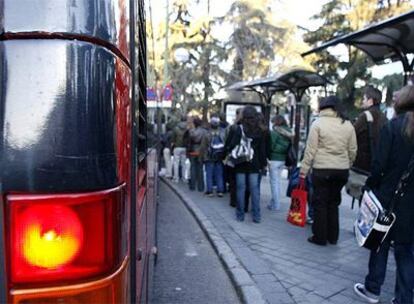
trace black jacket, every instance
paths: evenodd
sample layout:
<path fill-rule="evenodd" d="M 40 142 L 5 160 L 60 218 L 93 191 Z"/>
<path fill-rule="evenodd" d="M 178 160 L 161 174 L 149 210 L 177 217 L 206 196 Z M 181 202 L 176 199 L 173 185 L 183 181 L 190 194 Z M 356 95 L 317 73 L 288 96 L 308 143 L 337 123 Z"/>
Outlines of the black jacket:
<path fill-rule="evenodd" d="M 402 132 L 405 116 L 402 114 L 390 121 L 382 128 L 371 168 L 371 175 L 366 182 L 367 186 L 373 190 L 385 209 L 387 209 L 395 191 L 398 183 L 410 160 L 414 152 L 414 144 L 409 142 L 402 136 Z M 414 179 L 413 177 L 405 190 L 405 194 L 395 205 L 394 212 L 397 218 L 392 230 L 391 236 L 397 243 L 412 243 L 414 239 Z"/>
<path fill-rule="evenodd" d="M 266 141 L 267 143 L 265 132 L 258 132 L 255 134 L 248 134 L 245 132 L 246 136 L 252 138 L 252 146 L 254 153 L 252 161 L 239 164 L 235 166 L 235 173 L 258 173 L 265 168 L 267 164 L 266 155 Z M 234 147 L 240 143 L 242 132 L 241 134 L 241 129 L 238 125 L 234 125 L 230 127 L 228 136 L 226 140 L 225 147 L 226 153 L 230 154 Z"/>
<path fill-rule="evenodd" d="M 353 165 L 353 167 L 370 173 L 371 160 L 373 156 L 371 152 L 371 145 L 370 138 L 368 130 L 368 122 L 364 110 L 358 117 L 354 125 L 355 130 L 357 139 L 357 147 L 358 145 L 357 155 Z M 374 148 L 376 146 L 379 138 L 380 131 L 383 126 L 387 121 L 386 117 L 380 110 L 379 106 L 374 105 L 367 110 L 372 114 L 373 120 L 371 124 L 371 134 Z"/>

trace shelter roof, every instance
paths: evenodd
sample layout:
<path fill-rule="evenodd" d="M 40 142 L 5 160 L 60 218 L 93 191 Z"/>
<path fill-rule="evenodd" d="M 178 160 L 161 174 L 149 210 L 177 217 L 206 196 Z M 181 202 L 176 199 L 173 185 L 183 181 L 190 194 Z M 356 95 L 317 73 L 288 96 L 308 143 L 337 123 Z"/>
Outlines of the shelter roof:
<path fill-rule="evenodd" d="M 361 30 L 335 38 L 321 45 L 302 54 L 302 56 L 306 56 L 312 53 L 318 52 L 335 45 L 342 43 L 354 46 L 360 49 L 369 55 L 376 64 L 381 63 L 386 59 L 390 59 L 394 61 L 402 61 L 405 71 L 412 70 L 413 63 L 409 64 L 407 54 L 414 54 L 414 10 L 401 15 L 378 23 Z"/>
<path fill-rule="evenodd" d="M 316 86 L 323 86 L 330 82 L 324 77 L 314 72 L 306 70 L 300 69 L 293 69 L 283 74 L 276 74 L 272 76 L 264 78 L 261 78 L 249 81 L 243 81 L 237 82 L 228 87 L 229 90 L 248 91 L 256 91 L 256 92 L 260 89 L 265 90 L 267 89 L 274 92 L 281 91 L 285 91 L 289 90 L 295 92 L 298 90 L 305 90 L 309 87 Z"/>

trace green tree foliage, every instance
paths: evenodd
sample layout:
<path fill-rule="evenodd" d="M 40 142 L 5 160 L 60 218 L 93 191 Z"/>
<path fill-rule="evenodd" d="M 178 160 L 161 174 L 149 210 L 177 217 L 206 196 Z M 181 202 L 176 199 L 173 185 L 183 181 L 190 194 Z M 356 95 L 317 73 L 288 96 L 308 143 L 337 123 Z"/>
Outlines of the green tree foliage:
<path fill-rule="evenodd" d="M 306 62 L 299 56 L 299 51 L 305 47 L 304 43 L 300 42 L 295 36 L 297 32 L 297 28 L 286 20 L 282 13 L 272 11 L 272 1 L 266 0 L 242 0 L 238 1 L 234 1 L 226 15 L 218 20 L 221 23 L 232 27 L 233 31 L 227 44 L 226 49 L 230 59 L 234 62 L 231 76 L 228 81 L 231 82 L 267 76 L 279 71 L 288 65 L 306 66 Z"/>
<path fill-rule="evenodd" d="M 280 45 L 283 37 L 284 30 L 270 23 L 268 15 L 264 10 L 253 5 L 251 1 L 235 1 L 231 6 L 229 11 L 221 21 L 228 24 L 233 27 L 233 32 L 228 43 L 226 45 L 226 49 L 233 61 L 233 69 L 230 81 L 239 81 L 251 77 L 268 75 L 271 60 L 274 56 L 274 45 Z M 261 7 L 266 7 L 267 1 L 262 1 L 265 6 Z"/>
<path fill-rule="evenodd" d="M 387 75 L 384 77 L 380 79 L 372 79 L 372 83 L 381 89 L 386 95 L 382 98 L 384 99 L 385 97 L 385 105 L 390 106 L 392 102 L 393 93 L 399 90 L 400 90 L 403 85 L 404 81 L 404 79 L 403 75 L 399 74 L 390 74 L 392 75 Z"/>
<path fill-rule="evenodd" d="M 305 35 L 305 41 L 311 45 L 316 45 L 334 38 L 363 28 L 369 25 L 410 10 L 412 6 L 409 1 L 400 0 L 396 1 L 391 0 L 387 1 L 375 0 L 332 0 L 323 5 L 319 14 L 313 16 L 313 19 L 321 21 L 321 25 L 316 31 L 310 32 Z M 315 68 L 325 74 L 332 82 L 337 83 L 337 94 L 345 103 L 351 109 L 356 99 L 360 99 L 360 91 L 358 87 L 370 81 L 371 77 L 369 67 L 373 65 L 372 61 L 364 54 L 360 51 L 352 47 L 348 47 L 346 56 L 342 56 L 334 55 L 326 51 L 317 54 L 312 57 L 312 63 Z"/>
<path fill-rule="evenodd" d="M 220 18 L 211 18 L 207 12 L 206 1 L 188 0 L 175 0 L 170 2 L 170 12 L 168 28 L 168 47 L 165 53 L 166 23 L 162 22 L 149 29 L 148 36 L 152 41 L 148 41 L 149 66 L 153 67 L 152 74 L 158 84 L 165 82 L 164 77 L 168 77 L 174 87 L 174 102 L 180 103 L 182 111 L 186 112 L 194 108 L 202 111 L 205 119 L 208 110 L 212 108 L 211 102 L 216 92 L 223 87 L 236 81 L 268 76 L 283 71 L 293 66 L 311 68 L 308 57 L 304 59 L 299 55 L 306 50 L 307 46 L 299 37 L 297 27 L 285 19 L 282 8 L 272 12 L 272 0 L 242 0 L 234 1 L 226 15 Z M 228 40 L 216 36 L 220 27 L 230 29 L 231 33 Z M 175 58 L 176 49 L 188 55 L 184 62 Z M 200 5 L 207 13 L 201 18 L 194 18 L 195 10 L 200 10 Z M 165 57 L 168 64 L 168 74 L 163 73 L 164 69 Z"/>

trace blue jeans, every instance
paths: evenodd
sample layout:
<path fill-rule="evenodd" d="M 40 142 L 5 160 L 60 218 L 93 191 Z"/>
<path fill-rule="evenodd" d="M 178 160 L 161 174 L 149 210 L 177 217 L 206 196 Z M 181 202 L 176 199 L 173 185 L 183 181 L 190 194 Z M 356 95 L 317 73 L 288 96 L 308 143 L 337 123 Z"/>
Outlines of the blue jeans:
<path fill-rule="evenodd" d="M 260 213 L 260 192 L 259 177 L 259 173 L 236 173 L 236 191 L 237 199 L 236 218 L 239 220 L 244 220 L 245 190 L 246 192 L 246 177 L 248 178 L 248 182 L 250 191 L 251 199 L 251 203 L 252 207 L 251 208 L 253 220 L 259 222 L 261 218 Z"/>
<path fill-rule="evenodd" d="M 413 246 L 410 244 L 402 244 L 394 243 L 394 253 L 397 266 L 397 276 L 395 290 L 395 298 L 399 304 L 413 303 L 414 273 L 414 259 Z M 380 295 L 382 283 L 384 283 L 386 272 L 388 256 L 390 245 L 390 240 L 386 239 L 382 245 L 378 253 L 374 251 L 371 251 L 369 262 L 369 272 L 365 279 L 365 286 L 367 290 L 376 295 Z"/>
<path fill-rule="evenodd" d="M 224 192 L 224 188 L 223 163 L 220 161 L 207 161 L 206 163 L 205 161 L 206 179 L 206 185 L 207 189 L 206 192 L 212 192 L 214 183 L 217 187 L 217 191 L 218 193 L 222 193 Z M 214 181 L 215 183 L 212 182 Z"/>
<path fill-rule="evenodd" d="M 191 169 L 190 170 L 190 181 L 189 186 L 190 190 L 195 190 L 196 186 L 199 192 L 203 192 L 204 190 L 204 182 L 203 169 L 203 165 L 201 161 L 198 156 L 190 156 Z"/>
<path fill-rule="evenodd" d="M 274 210 L 279 210 L 280 208 L 280 198 L 281 200 L 280 191 L 281 171 L 284 165 L 284 161 L 269 161 L 269 171 L 271 195 L 272 196 L 268 206 L 269 209 Z"/>

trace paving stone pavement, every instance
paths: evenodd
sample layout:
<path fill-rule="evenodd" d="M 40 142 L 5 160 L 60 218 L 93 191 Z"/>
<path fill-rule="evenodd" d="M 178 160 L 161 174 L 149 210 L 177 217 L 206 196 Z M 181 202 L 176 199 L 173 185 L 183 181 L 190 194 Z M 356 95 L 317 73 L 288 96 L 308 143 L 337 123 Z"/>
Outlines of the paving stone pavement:
<path fill-rule="evenodd" d="M 248 213 L 244 222 L 236 222 L 235 217 L 235 209 L 229 206 L 229 197 L 227 193 L 223 198 L 214 197 L 210 198 L 197 191 L 190 191 L 184 182 L 176 183 L 168 182 L 174 187 L 193 201 L 231 248 L 240 262 L 245 268 L 268 303 L 292 304 L 319 303 L 329 304 L 364 303 L 353 293 L 353 283 L 363 281 L 367 271 L 369 251 L 358 247 L 354 239 L 352 226 L 357 211 L 357 207 L 351 210 L 351 198 L 343 191 L 340 212 L 340 237 L 337 246 L 316 246 L 307 242 L 307 237 L 311 236 L 311 227 L 307 226 L 303 228 L 294 226 L 288 223 L 286 219 L 290 201 L 288 197 L 283 196 L 281 211 L 270 211 L 265 207 L 270 199 L 269 177 L 263 177 L 261 185 L 261 210 L 262 220 L 260 224 L 253 223 Z M 393 293 L 395 278 L 395 262 L 392 254 L 390 254 L 386 279 L 381 296 L 381 303 L 390 303 Z M 287 181 L 283 180 L 282 189 L 286 189 Z"/>

